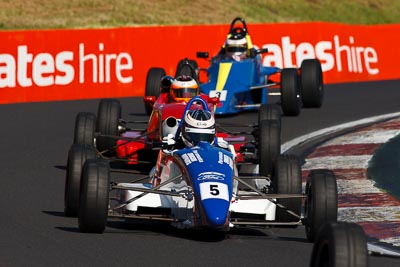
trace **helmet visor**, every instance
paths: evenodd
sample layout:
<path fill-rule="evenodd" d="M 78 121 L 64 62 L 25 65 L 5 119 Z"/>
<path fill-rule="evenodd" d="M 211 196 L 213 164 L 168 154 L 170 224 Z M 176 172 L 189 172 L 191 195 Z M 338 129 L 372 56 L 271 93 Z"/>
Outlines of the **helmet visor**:
<path fill-rule="evenodd" d="M 175 89 L 171 90 L 171 93 L 174 98 L 181 99 L 190 99 L 198 95 L 198 89 L 196 88 L 173 88 Z"/>
<path fill-rule="evenodd" d="M 238 53 L 236 52 L 242 53 L 246 52 L 246 47 L 244 46 L 227 46 L 226 49 L 227 52 L 232 53 Z"/>
<path fill-rule="evenodd" d="M 215 129 L 202 129 L 185 127 L 185 134 L 188 139 L 193 143 L 191 144 L 196 144 L 202 141 L 204 141 L 209 143 L 213 143 L 215 136 Z"/>

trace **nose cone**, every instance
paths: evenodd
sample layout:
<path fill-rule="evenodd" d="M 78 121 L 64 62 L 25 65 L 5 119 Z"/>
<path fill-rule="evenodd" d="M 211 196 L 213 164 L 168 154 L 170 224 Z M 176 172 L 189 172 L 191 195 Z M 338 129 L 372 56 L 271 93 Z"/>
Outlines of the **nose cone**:
<path fill-rule="evenodd" d="M 213 228 L 219 228 L 223 227 L 227 224 L 227 220 L 229 209 L 229 202 L 224 200 L 218 199 L 206 199 L 208 200 L 203 200 L 203 207 L 207 221 L 208 225 L 206 226 Z"/>

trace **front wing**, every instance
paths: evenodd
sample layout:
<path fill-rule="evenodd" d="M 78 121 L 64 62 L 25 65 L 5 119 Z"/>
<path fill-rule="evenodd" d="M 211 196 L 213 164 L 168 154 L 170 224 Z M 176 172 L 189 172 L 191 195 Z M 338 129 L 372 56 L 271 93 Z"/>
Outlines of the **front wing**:
<path fill-rule="evenodd" d="M 195 221 L 193 218 L 195 211 L 195 201 L 191 187 L 184 183 L 179 185 L 179 187 L 171 186 L 172 179 L 165 183 L 153 188 L 151 184 L 141 183 L 119 183 L 112 186 L 116 193 L 118 204 L 110 207 L 108 217 L 114 217 L 174 222 L 181 228 L 196 228 Z M 301 198 L 305 196 L 292 194 L 288 195 L 264 193 L 247 182 L 249 180 L 262 179 L 262 177 L 251 176 L 251 177 L 234 178 L 239 183 L 244 184 L 247 188 L 244 190 L 237 190 L 232 197 L 230 208 L 230 226 L 243 225 L 299 225 L 303 223 L 299 214 L 294 214 L 289 210 L 286 211 L 299 218 L 298 222 L 279 222 L 275 221 L 275 214 L 277 207 L 286 209 L 275 200 L 279 198 Z"/>

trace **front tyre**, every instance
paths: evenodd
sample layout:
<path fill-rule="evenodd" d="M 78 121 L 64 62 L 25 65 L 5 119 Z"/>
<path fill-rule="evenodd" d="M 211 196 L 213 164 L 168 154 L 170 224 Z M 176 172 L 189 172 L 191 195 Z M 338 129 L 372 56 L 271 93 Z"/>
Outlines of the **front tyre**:
<path fill-rule="evenodd" d="M 76 117 L 75 121 L 74 136 L 74 144 L 79 144 L 94 145 L 94 137 L 96 122 L 96 115 L 92 113 L 84 112 L 79 112 Z"/>
<path fill-rule="evenodd" d="M 275 193 L 280 194 L 301 194 L 302 189 L 301 170 L 300 163 L 297 157 L 293 155 L 281 155 L 277 160 L 275 168 L 275 175 L 273 181 L 273 186 Z M 288 210 L 298 215 L 300 217 L 297 217 L 289 213 L 284 209 L 280 207 L 277 207 L 276 212 L 276 221 L 281 222 L 299 222 L 301 213 L 301 197 L 297 198 L 281 198 L 276 201 L 282 205 Z"/>
<path fill-rule="evenodd" d="M 335 223 L 328 223 L 324 224 L 318 233 L 313 248 L 310 266 L 313 267 L 325 266 L 332 267 L 336 266 L 351 267 L 359 267 L 368 266 L 368 253 L 366 237 L 362 227 L 354 223 L 337 222 Z"/>
<path fill-rule="evenodd" d="M 318 231 L 322 225 L 328 222 L 337 222 L 338 211 L 337 188 L 336 177 L 332 171 L 323 169 L 318 170 L 312 170 L 307 178 L 306 187 L 305 212 L 305 227 L 307 238 L 310 242 L 314 241 Z"/>
<path fill-rule="evenodd" d="M 262 120 L 259 125 L 258 139 L 259 173 L 262 176 L 268 176 L 272 175 L 273 171 L 273 167 L 275 162 L 281 151 L 281 144 L 280 125 L 279 121 L 275 120 Z"/>
<path fill-rule="evenodd" d="M 79 199 L 81 179 L 82 169 L 83 164 L 87 160 L 96 158 L 96 151 L 94 147 L 89 145 L 81 144 L 73 144 L 70 149 L 68 153 L 67 169 L 65 182 L 64 199 L 64 212 L 66 216 L 71 217 L 75 217 L 78 215 L 79 205 Z"/>
<path fill-rule="evenodd" d="M 324 95 L 324 90 L 322 70 L 320 61 L 316 59 L 307 59 L 302 62 L 300 70 L 301 74 L 301 78 L 302 98 L 303 106 L 309 108 L 318 108 L 322 106 L 323 99 Z"/>
<path fill-rule="evenodd" d="M 275 120 L 279 122 L 279 125 L 281 125 L 281 112 L 280 108 L 276 105 L 270 104 L 262 104 L 259 109 L 258 114 L 258 124 L 259 124 L 264 120 Z"/>
<path fill-rule="evenodd" d="M 161 84 L 160 84 L 162 77 L 166 76 L 166 71 L 162 68 L 152 67 L 154 68 L 150 68 L 147 74 L 146 79 L 145 92 L 145 96 L 154 96 L 158 98 L 160 94 L 160 90 Z M 153 108 L 153 106 L 148 103 L 145 102 L 145 110 L 147 115 L 151 115 Z"/>
<path fill-rule="evenodd" d="M 97 149 L 101 152 L 106 151 L 106 154 L 112 156 L 115 152 L 116 140 L 115 136 L 119 135 L 118 125 L 119 127 L 119 120 L 121 117 L 121 105 L 119 101 L 115 99 L 102 99 L 99 104 L 98 108 L 97 119 L 97 131 L 102 135 L 110 135 L 108 136 L 98 136 L 96 139 L 96 143 Z M 108 137 L 113 136 L 115 137 Z"/>
<path fill-rule="evenodd" d="M 300 114 L 301 104 L 301 100 L 298 79 L 298 74 L 297 69 L 293 68 L 287 68 L 282 70 L 281 75 L 281 100 L 282 110 L 285 116 L 296 116 Z"/>
<path fill-rule="evenodd" d="M 104 232 L 106 225 L 108 212 L 110 180 L 109 167 L 108 163 L 106 162 L 95 160 L 88 160 L 84 165 L 82 177 L 82 184 L 80 198 L 80 205 L 78 221 L 80 231 L 88 233 L 100 233 Z"/>

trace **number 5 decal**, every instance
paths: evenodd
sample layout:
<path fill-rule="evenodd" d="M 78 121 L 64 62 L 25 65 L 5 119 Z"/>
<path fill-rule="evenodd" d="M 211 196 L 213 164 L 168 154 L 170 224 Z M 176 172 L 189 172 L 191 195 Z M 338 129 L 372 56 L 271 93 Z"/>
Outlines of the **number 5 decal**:
<path fill-rule="evenodd" d="M 214 196 L 216 196 L 220 194 L 219 190 L 218 189 L 218 184 L 210 184 L 210 194 Z"/>
<path fill-rule="evenodd" d="M 205 182 L 200 184 L 200 195 L 202 200 L 209 199 L 222 199 L 228 201 L 230 200 L 229 196 L 228 187 L 227 185 L 223 183 L 213 182 Z"/>

